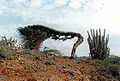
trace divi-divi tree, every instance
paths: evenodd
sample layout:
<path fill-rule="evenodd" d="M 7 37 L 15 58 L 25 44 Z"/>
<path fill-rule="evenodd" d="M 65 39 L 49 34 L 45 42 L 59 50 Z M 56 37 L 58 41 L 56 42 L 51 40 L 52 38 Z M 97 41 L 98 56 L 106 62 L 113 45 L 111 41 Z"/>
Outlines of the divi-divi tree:
<path fill-rule="evenodd" d="M 71 53 L 71 58 L 74 58 L 75 56 L 76 49 L 83 41 L 83 35 L 82 37 L 80 33 L 70 32 L 65 32 L 56 30 L 49 27 L 48 27 L 41 25 L 30 25 L 32 26 L 20 27 L 17 29 L 19 31 L 20 35 L 23 40 L 23 46 L 28 49 L 33 50 L 38 50 L 43 42 L 47 39 L 50 38 L 56 40 L 62 40 L 64 41 L 68 39 L 72 39 L 72 38 L 76 37 L 78 38 L 76 42 L 74 43 Z"/>

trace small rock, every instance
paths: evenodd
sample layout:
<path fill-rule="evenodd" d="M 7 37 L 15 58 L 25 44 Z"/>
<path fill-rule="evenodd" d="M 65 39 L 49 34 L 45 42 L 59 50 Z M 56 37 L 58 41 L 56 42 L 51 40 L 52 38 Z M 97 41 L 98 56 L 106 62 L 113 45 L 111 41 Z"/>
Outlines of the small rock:
<path fill-rule="evenodd" d="M 90 81 L 89 78 L 89 76 L 87 76 L 82 80 L 85 81 Z"/>
<path fill-rule="evenodd" d="M 62 81 L 62 79 L 61 79 L 56 75 L 52 75 L 49 79 L 49 81 Z"/>
<path fill-rule="evenodd" d="M 21 61 L 20 64 L 24 64 L 25 63 Z"/>
<path fill-rule="evenodd" d="M 35 79 L 30 79 L 30 78 L 26 81 L 38 81 Z"/>

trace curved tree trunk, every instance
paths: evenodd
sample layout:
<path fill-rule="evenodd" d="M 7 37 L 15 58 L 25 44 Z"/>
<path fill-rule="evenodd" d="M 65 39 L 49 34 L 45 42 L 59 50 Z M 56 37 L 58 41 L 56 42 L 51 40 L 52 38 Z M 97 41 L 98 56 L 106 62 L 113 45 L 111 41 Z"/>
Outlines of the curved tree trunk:
<path fill-rule="evenodd" d="M 78 33 L 77 35 L 78 39 L 74 44 L 71 52 L 71 56 L 70 59 L 74 59 L 75 57 L 76 48 L 83 42 L 83 37 Z"/>
<path fill-rule="evenodd" d="M 50 38 L 56 40 L 62 40 L 64 41 L 68 39 L 73 39 L 71 38 L 77 37 L 78 39 L 73 46 L 73 48 L 71 52 L 71 58 L 74 58 L 75 56 L 76 48 L 83 42 L 83 38 L 80 33 L 70 32 L 65 32 L 56 30 L 45 26 L 39 25 L 32 25 L 34 26 L 29 26 L 22 28 L 23 27 L 18 28 L 19 31 L 23 38 L 23 40 L 25 40 L 24 44 L 25 48 L 27 48 L 31 50 L 35 50 L 39 49 L 39 47 L 43 41 L 47 39 L 48 38 Z"/>

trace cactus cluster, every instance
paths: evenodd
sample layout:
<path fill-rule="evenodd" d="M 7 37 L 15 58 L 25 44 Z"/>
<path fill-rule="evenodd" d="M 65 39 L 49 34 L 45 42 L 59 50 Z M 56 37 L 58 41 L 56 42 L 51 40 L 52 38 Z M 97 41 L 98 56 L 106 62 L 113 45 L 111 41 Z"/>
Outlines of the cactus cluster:
<path fill-rule="evenodd" d="M 101 31 L 101 29 L 98 30 L 90 29 L 90 33 L 89 31 L 87 31 L 88 35 L 88 40 L 87 38 L 89 46 L 90 54 L 91 59 L 96 59 L 103 60 L 107 58 L 108 58 L 108 57 L 110 53 L 110 48 L 108 47 L 109 35 L 105 36 L 106 32 L 105 28 L 102 36 Z"/>
<path fill-rule="evenodd" d="M 12 38 L 13 37 L 8 38 L 4 36 L 2 36 L 0 42 L 0 46 L 4 46 L 15 47 L 15 46 L 17 42 L 18 41 Z"/>

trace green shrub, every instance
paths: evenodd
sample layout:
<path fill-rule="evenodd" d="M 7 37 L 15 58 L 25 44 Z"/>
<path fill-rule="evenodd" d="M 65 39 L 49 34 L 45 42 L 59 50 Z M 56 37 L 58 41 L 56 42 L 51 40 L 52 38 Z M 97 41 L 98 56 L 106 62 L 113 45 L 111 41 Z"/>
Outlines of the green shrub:
<path fill-rule="evenodd" d="M 112 56 L 112 57 L 110 57 L 107 60 L 101 61 L 101 60 L 94 60 L 95 61 L 95 64 L 97 64 L 95 65 L 97 70 L 98 74 L 101 75 L 107 78 L 110 78 L 111 76 L 113 76 L 113 78 L 117 79 L 118 81 L 120 77 L 120 65 L 118 64 L 118 59 L 119 57 L 115 56 L 115 57 Z M 97 66 L 96 65 L 97 65 Z"/>
<path fill-rule="evenodd" d="M 119 75 L 120 71 L 120 67 L 116 65 L 113 65 L 109 67 L 109 70 L 112 76 L 117 77 L 119 77 L 120 73 Z"/>
<path fill-rule="evenodd" d="M 5 47 L 7 46 L 11 47 L 15 47 L 15 45 L 17 42 L 18 41 L 12 38 L 13 37 L 8 38 L 4 36 L 2 36 L 0 42 L 0 46 L 5 46 Z"/>
<path fill-rule="evenodd" d="M 105 61 L 112 64 L 120 64 L 120 57 L 112 55 Z"/>
<path fill-rule="evenodd" d="M 4 48 L 0 48 L 0 58 L 5 58 L 6 56 L 5 57 L 6 52 L 5 52 Z"/>

